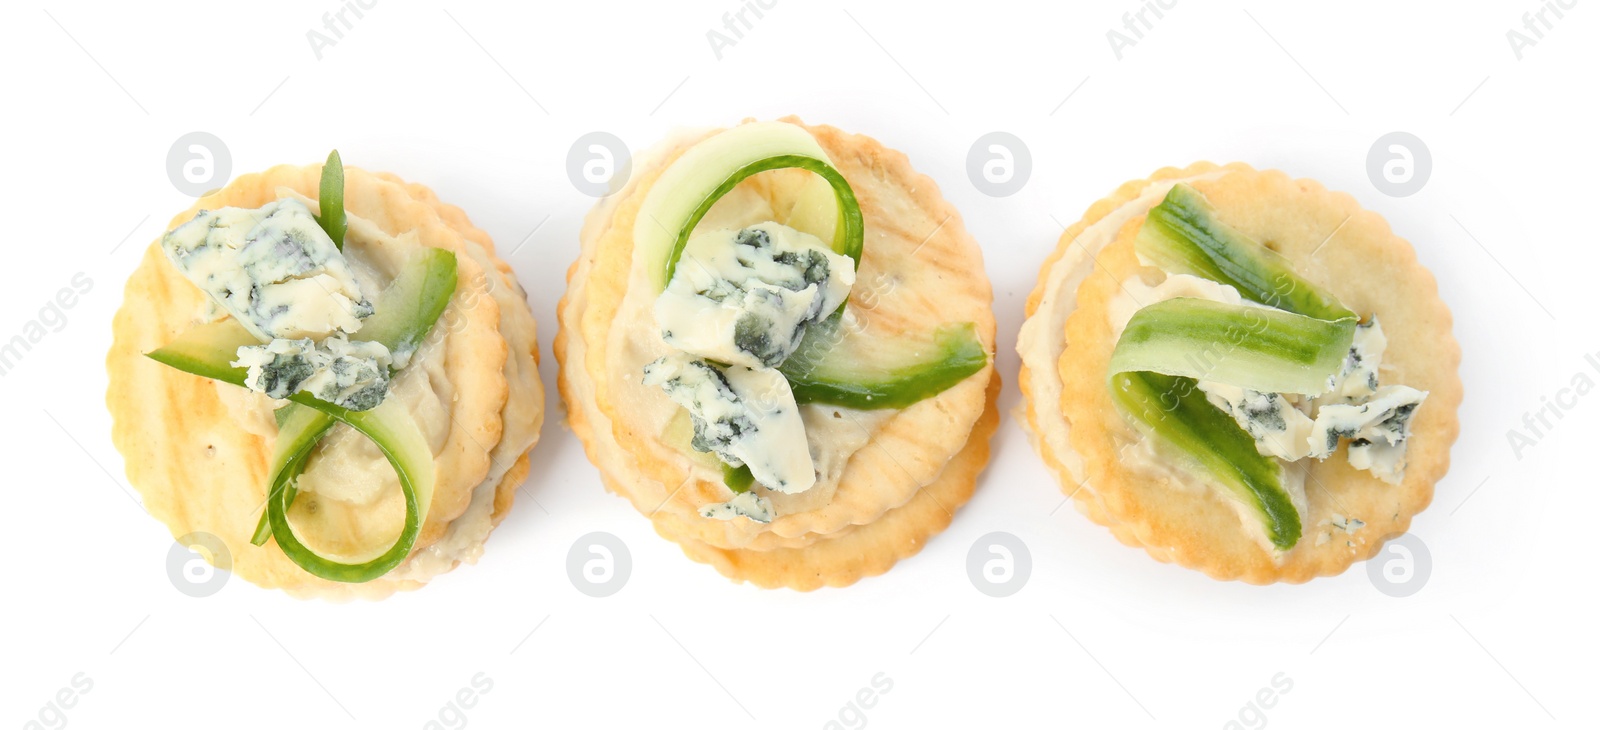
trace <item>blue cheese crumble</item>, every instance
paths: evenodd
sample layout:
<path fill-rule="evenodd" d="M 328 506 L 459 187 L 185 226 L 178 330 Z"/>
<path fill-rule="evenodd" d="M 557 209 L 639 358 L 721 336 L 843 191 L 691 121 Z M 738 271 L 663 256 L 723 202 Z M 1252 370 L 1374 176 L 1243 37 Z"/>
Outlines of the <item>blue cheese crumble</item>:
<path fill-rule="evenodd" d="M 740 517 L 745 517 L 759 523 L 766 524 L 772 521 L 774 514 L 770 500 L 751 491 L 739 493 L 726 502 L 709 505 L 700 509 L 699 514 L 703 517 L 711 519 L 730 520 Z"/>
<path fill-rule="evenodd" d="M 362 319 L 372 314 L 373 307 L 362 295 L 354 275 L 344 257 L 303 202 L 283 198 L 256 209 L 228 207 L 202 212 L 164 236 L 161 246 L 174 266 L 261 341 L 326 337 L 335 333 L 353 334 L 359 330 Z"/>
<path fill-rule="evenodd" d="M 245 387 L 274 399 L 282 400 L 304 390 L 320 400 L 354 411 L 370 410 L 380 404 L 387 393 L 392 362 L 389 350 L 382 343 L 370 341 L 353 341 L 337 336 L 316 342 L 308 338 L 294 339 L 279 338 L 263 345 L 243 346 L 238 349 L 233 366 L 247 368 Z"/>
<path fill-rule="evenodd" d="M 1338 513 L 1332 513 L 1328 522 L 1330 525 L 1349 534 L 1353 534 L 1363 528 L 1366 523 L 1362 520 L 1352 517 L 1346 517 Z"/>
<path fill-rule="evenodd" d="M 1337 399 L 1351 401 L 1367 398 L 1379 389 L 1379 367 L 1387 345 L 1387 340 L 1375 315 L 1367 322 L 1358 324 L 1354 333 L 1351 347 L 1339 371 L 1329 378 L 1327 392 L 1318 397 L 1323 400 Z"/>
<path fill-rule="evenodd" d="M 816 476 L 799 409 L 786 379 L 777 370 L 757 370 L 738 365 L 724 367 L 683 353 L 674 353 L 645 366 L 643 384 L 661 387 L 670 399 L 689 411 L 694 434 L 690 444 L 697 450 L 712 453 L 729 466 L 748 466 L 757 483 L 779 493 L 800 493 L 815 485 Z"/>
<path fill-rule="evenodd" d="M 816 237 L 773 221 L 738 229 L 721 229 L 692 235 L 667 288 L 654 304 L 654 315 L 666 344 L 691 355 L 754 369 L 778 367 L 798 348 L 806 327 L 827 317 L 845 302 L 855 280 L 853 260 L 832 251 Z"/>
<path fill-rule="evenodd" d="M 1348 459 L 1354 468 L 1368 470 L 1386 482 L 1397 484 L 1403 479 L 1405 441 L 1411 434 L 1410 424 L 1416 409 L 1427 397 L 1428 393 L 1403 385 L 1380 387 L 1370 398 L 1358 403 L 1333 403 L 1321 406 L 1317 412 L 1310 442 L 1311 456 L 1323 460 L 1336 449 L 1342 439 L 1350 440 Z"/>
<path fill-rule="evenodd" d="M 1209 402 L 1234 418 L 1235 422 L 1256 440 L 1258 453 L 1291 461 L 1305 458 L 1310 452 L 1309 440 L 1314 428 L 1313 420 L 1296 407 L 1290 396 L 1276 393 L 1266 393 L 1213 382 L 1200 381 L 1196 386 L 1206 394 Z"/>

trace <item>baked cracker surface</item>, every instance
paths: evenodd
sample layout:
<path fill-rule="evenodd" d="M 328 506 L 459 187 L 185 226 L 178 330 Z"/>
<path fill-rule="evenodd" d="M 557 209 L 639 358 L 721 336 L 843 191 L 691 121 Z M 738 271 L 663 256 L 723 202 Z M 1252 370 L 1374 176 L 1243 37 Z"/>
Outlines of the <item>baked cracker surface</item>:
<path fill-rule="evenodd" d="M 125 458 L 128 477 L 142 496 L 146 510 L 168 525 L 174 537 L 202 531 L 218 536 L 229 549 L 233 573 L 264 587 L 279 588 L 298 596 L 334 599 L 377 598 L 423 585 L 418 581 L 381 579 L 362 584 L 337 583 L 314 577 L 293 564 L 271 541 L 260 548 L 249 543 L 265 499 L 272 438 L 241 428 L 215 383 L 156 363 L 143 356 L 192 327 L 205 296 L 167 263 L 157 239 L 126 284 L 124 303 L 113 321 L 114 343 L 106 361 L 111 381 L 106 400 L 113 417 L 113 439 Z M 524 392 L 508 400 L 507 359 L 533 360 L 536 355 L 508 359 L 507 339 L 495 328 L 505 317 L 495 297 L 471 295 L 491 292 L 488 271 L 479 264 L 478 244 L 463 237 L 471 228 L 464 216 L 441 221 L 438 199 L 423 187 L 402 185 L 396 178 L 346 168 L 346 209 L 393 236 L 466 254 L 458 260 L 458 293 L 452 302 L 441 375 L 451 380 L 450 427 L 435 457 L 437 484 L 430 514 L 415 548 L 421 550 L 441 537 L 451 521 L 465 510 L 474 490 L 491 472 L 488 445 L 502 443 L 503 411 L 533 417 L 533 442 L 542 413 L 542 392 Z M 262 173 L 242 176 L 173 218 L 168 230 L 190 219 L 199 210 L 229 206 L 256 207 L 278 198 L 281 189 L 315 200 L 322 166 L 279 166 Z M 347 523 L 336 527 L 345 531 L 392 530 L 398 519 L 394 509 L 346 510 Z M 510 506 L 510 495 L 526 472 L 526 455 L 508 456 L 505 475 L 496 481 L 495 523 Z M 516 338 L 533 338 L 530 319 Z"/>
<path fill-rule="evenodd" d="M 973 427 L 988 408 L 987 386 L 994 377 L 990 366 L 947 392 L 899 412 L 874 434 L 873 442 L 852 456 L 833 500 L 822 509 L 779 517 L 771 526 L 699 518 L 698 507 L 729 498 L 719 475 L 697 476 L 694 460 L 630 419 L 625 403 L 615 400 L 608 382 L 636 374 L 611 372 L 606 340 L 627 290 L 631 263 L 632 227 L 651 183 L 670 162 L 705 134 L 701 132 L 667 144 L 653 156 L 636 159 L 633 177 L 624 189 L 601 202 L 589 215 L 582 234 L 583 251 L 569 272 L 569 288 L 557 311 L 561 326 L 555 345 L 569 421 L 610 489 L 628 498 L 663 531 L 714 548 L 750 552 L 802 548 L 854 532 L 919 497 L 918 492 L 941 477 L 951 459 L 967 450 Z M 931 180 L 914 172 L 905 156 L 861 135 L 848 135 L 830 127 L 808 127 L 851 183 L 867 217 L 866 252 L 857 282 L 890 279 L 891 296 L 881 297 L 869 314 L 885 331 L 922 331 L 950 321 L 975 321 L 982 341 L 992 351 L 994 332 L 990 291 L 977 246 Z"/>
<path fill-rule="evenodd" d="M 1412 517 L 1431 502 L 1434 485 L 1448 469 L 1449 450 L 1458 433 L 1457 410 L 1463 394 L 1457 371 L 1461 352 L 1451 332 L 1452 321 L 1431 274 L 1418 262 L 1414 250 L 1375 213 L 1361 209 L 1350 195 L 1330 192 L 1314 181 L 1293 179 L 1283 173 L 1230 165 L 1222 177 L 1192 183 L 1218 209 L 1219 218 L 1289 258 L 1301 275 L 1332 293 L 1360 315 L 1377 314 L 1390 341 L 1380 376 L 1384 384 L 1405 384 L 1431 393 L 1414 418 L 1403 484 L 1392 486 L 1347 465 L 1344 445 L 1327 460 L 1294 462 L 1287 468 L 1304 471 L 1307 502 L 1303 537 L 1293 549 L 1276 557 L 1244 529 L 1236 512 L 1214 489 L 1179 489 L 1164 476 L 1131 466 L 1123 451 L 1138 438 L 1112 404 L 1105 376 L 1115 344 L 1107 318 L 1107 303 L 1122 293 L 1121 282 L 1135 274 L 1159 279 L 1159 272 L 1138 265 L 1133 245 L 1143 214 L 1123 225 L 1115 241 L 1094 257 L 1096 272 L 1081 284 L 1064 333 L 1067 345 L 1058 363 L 1063 393 L 1057 407 L 1067 417 L 1071 450 L 1084 461 L 1083 486 L 1063 478 L 1063 487 L 1092 520 L 1109 526 L 1122 542 L 1143 547 L 1155 558 L 1203 571 L 1215 578 L 1255 583 L 1298 582 L 1342 572 L 1353 563 L 1375 555 L 1385 540 L 1407 531 Z M 1090 210 L 1091 217 L 1132 199 L 1142 185 L 1133 183 Z M 1366 526 L 1350 534 L 1330 524 L 1332 515 L 1361 519 Z M 1203 164 L 1182 172 L 1167 170 L 1157 175 L 1168 179 L 1216 167 Z M 1030 424 L 1051 403 L 1028 402 Z M 1046 455 L 1059 476 L 1066 473 L 1059 455 Z M 1066 247 L 1075 233 L 1070 229 L 1060 245 Z"/>

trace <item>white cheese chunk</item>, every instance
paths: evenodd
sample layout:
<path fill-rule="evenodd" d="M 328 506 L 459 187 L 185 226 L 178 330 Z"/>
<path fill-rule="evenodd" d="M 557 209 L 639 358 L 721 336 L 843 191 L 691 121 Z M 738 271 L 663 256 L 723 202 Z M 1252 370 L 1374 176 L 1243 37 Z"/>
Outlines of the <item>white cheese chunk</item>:
<path fill-rule="evenodd" d="M 1313 401 L 1317 415 L 1316 427 L 1308 443 L 1313 457 L 1324 458 L 1336 449 L 1341 438 L 1351 439 L 1346 457 L 1353 468 L 1368 471 L 1387 483 L 1398 484 L 1402 481 L 1405 463 L 1405 440 L 1410 434 L 1410 420 L 1416 407 L 1426 398 L 1428 393 L 1404 386 L 1379 387 L 1379 371 L 1388 340 L 1377 318 L 1373 317 L 1356 328 L 1350 351 L 1339 372 L 1329 378 L 1330 390 Z"/>
<path fill-rule="evenodd" d="M 1363 399 L 1375 393 L 1379 387 L 1379 369 L 1387 344 L 1387 340 L 1377 319 L 1374 315 L 1365 323 L 1357 324 L 1350 350 L 1342 364 L 1339 372 L 1329 377 L 1328 391 L 1317 397 L 1325 401 L 1353 401 Z"/>
<path fill-rule="evenodd" d="M 1368 471 L 1387 483 L 1398 485 L 1403 480 L 1405 463 L 1406 442 L 1391 444 L 1361 440 L 1351 442 L 1347 454 L 1348 461 L 1354 468 Z"/>
<path fill-rule="evenodd" d="M 1291 461 L 1306 457 L 1310 452 L 1309 439 L 1314 429 L 1314 422 L 1283 395 L 1276 393 L 1265 393 L 1213 382 L 1202 381 L 1196 384 L 1207 396 L 1208 401 L 1231 416 L 1254 439 L 1259 453 Z"/>
<path fill-rule="evenodd" d="M 372 313 L 372 306 L 362 295 L 347 261 L 302 202 L 283 198 L 257 209 L 227 208 L 202 212 L 164 236 L 162 246 L 174 266 L 260 340 L 320 338 L 336 333 L 352 334 L 360 329 L 360 320 Z"/>
<path fill-rule="evenodd" d="M 1322 460 L 1336 450 L 1341 439 L 1349 439 L 1354 443 L 1366 442 L 1394 446 L 1402 443 L 1410 434 L 1410 420 L 1416 408 L 1427 397 L 1427 393 L 1404 385 L 1383 386 L 1367 400 L 1357 403 L 1340 403 L 1323 405 L 1317 410 L 1313 431 L 1308 441 L 1311 456 Z"/>
<path fill-rule="evenodd" d="M 355 411 L 367 410 L 377 406 L 387 393 L 391 360 L 389 350 L 382 343 L 367 341 L 354 342 L 336 335 L 317 343 L 310 339 L 275 339 L 266 344 L 239 347 L 233 366 L 248 368 L 245 387 L 275 399 L 286 399 L 298 392 L 305 391 L 322 400 Z"/>
<path fill-rule="evenodd" d="M 777 370 L 757 370 L 737 365 L 724 368 L 682 353 L 674 353 L 645 366 L 644 384 L 660 386 L 671 399 L 689 411 L 694 430 L 692 447 L 713 453 L 730 466 L 747 465 L 756 481 L 771 490 L 785 494 L 802 492 L 815 485 L 816 475 L 800 413 L 787 380 Z"/>
<path fill-rule="evenodd" d="M 770 523 L 773 518 L 773 510 L 770 500 L 751 491 L 736 494 L 733 498 L 726 502 L 709 505 L 698 510 L 701 516 L 712 519 L 729 520 L 739 517 L 745 517 L 759 523 Z"/>
<path fill-rule="evenodd" d="M 831 250 L 816 237 L 774 222 L 767 222 L 741 229 L 721 229 L 692 235 L 666 290 L 654 303 L 654 314 L 664 340 L 675 349 L 710 360 L 753 368 L 776 368 L 797 349 L 806 326 L 829 316 L 846 300 L 856 277 L 852 260 Z"/>

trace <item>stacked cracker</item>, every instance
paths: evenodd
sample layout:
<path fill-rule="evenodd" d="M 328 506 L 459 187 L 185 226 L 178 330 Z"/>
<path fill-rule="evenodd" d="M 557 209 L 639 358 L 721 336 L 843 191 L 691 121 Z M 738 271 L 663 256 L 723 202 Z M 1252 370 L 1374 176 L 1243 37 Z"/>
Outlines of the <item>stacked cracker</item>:
<path fill-rule="evenodd" d="M 670 141 L 636 162 L 631 181 L 592 210 L 582 232 L 582 253 L 569 272 L 569 287 L 560 304 L 555 353 L 561 365 L 560 386 L 571 424 L 609 488 L 651 519 L 658 533 L 678 543 L 691 559 L 710 564 L 730 578 L 763 586 L 811 590 L 824 585 L 843 586 L 887 570 L 949 524 L 954 511 L 967 501 L 988 458 L 988 439 L 997 424 L 995 400 L 999 384 L 992 365 L 945 392 L 900 411 L 836 412 L 837 426 L 813 437 L 853 442 L 837 465 L 819 464 L 825 478 L 805 494 L 773 497 L 780 516 L 767 525 L 741 518 L 725 522 L 700 516 L 698 509 L 730 498 L 716 460 L 687 448 L 680 412 L 661 391 L 642 385 L 642 366 L 667 352 L 649 313 L 656 291 L 632 258 L 633 226 L 656 224 L 635 219 L 650 187 L 671 162 L 711 131 Z M 854 189 L 865 219 L 865 247 L 850 305 L 868 332 L 888 337 L 928 331 L 943 323 L 974 322 L 987 351 L 993 352 L 992 296 L 977 246 L 931 180 L 914 172 L 905 156 L 869 138 L 822 126 L 807 127 Z M 718 203 L 700 226 L 735 227 L 784 218 L 810 173 L 781 170 L 751 177 Z"/>
<path fill-rule="evenodd" d="M 405 399 L 433 448 L 437 485 L 428 515 L 410 558 L 388 574 L 364 584 L 335 583 L 311 575 L 289 560 L 271 541 L 260 547 L 249 544 L 265 503 L 275 431 L 271 401 L 261 395 L 165 367 L 143 356 L 212 316 L 208 298 L 169 264 L 157 240 L 127 283 L 124 302 L 114 321 L 115 341 L 107 359 L 114 442 L 125 457 L 128 476 L 143 498 L 145 508 L 178 536 L 199 532 L 216 535 L 229 550 L 233 572 L 254 583 L 298 595 L 337 599 L 378 598 L 420 586 L 463 561 L 475 561 L 490 530 L 504 518 L 529 467 L 528 453 L 538 438 L 545 402 L 537 371 L 536 325 L 510 266 L 496 257 L 490 236 L 473 226 L 460 209 L 440 202 L 431 190 L 390 175 L 346 168 L 344 202 L 350 220 L 345 252 L 382 277 L 392 277 L 410 254 L 426 246 L 457 253 L 458 283 L 453 299 L 411 362 L 394 380 L 389 397 Z M 302 480 L 348 483 L 336 494 L 300 493 L 289 517 L 307 544 L 330 549 L 397 532 L 405 512 L 396 475 L 372 445 L 339 425 L 317 448 Z M 276 199 L 295 196 L 316 212 L 321 166 L 282 166 L 237 179 L 172 219 L 169 230 L 191 219 L 198 210 L 230 206 L 256 208 Z"/>
<path fill-rule="evenodd" d="M 1326 191 L 1319 183 L 1237 164 L 1198 163 L 1185 169 L 1166 168 L 1147 179 L 1126 183 L 1063 233 L 1029 300 L 1018 349 L 1022 357 L 1023 418 L 1036 447 L 1078 509 L 1129 546 L 1144 548 L 1152 557 L 1203 571 L 1214 578 L 1255 583 L 1299 582 L 1344 571 L 1351 563 L 1374 556 L 1384 541 L 1407 531 L 1412 517 L 1430 503 L 1434 485 L 1448 469 L 1449 449 L 1459 431 L 1456 414 L 1463 392 L 1457 372 L 1461 352 L 1451 333 L 1451 315 L 1438 295 L 1434 278 L 1380 216 L 1362 209 L 1350 195 Z M 1413 421 L 1403 484 L 1393 486 L 1347 464 L 1343 446 L 1328 460 L 1292 463 L 1289 470 L 1304 470 L 1307 509 L 1304 535 L 1296 546 L 1280 555 L 1263 548 L 1221 495 L 1178 472 L 1149 467 L 1138 436 L 1114 407 L 1107 384 L 1108 361 L 1116 344 L 1106 310 L 1131 275 L 1156 283 L 1164 274 L 1137 261 L 1133 243 L 1146 214 L 1179 181 L 1200 191 L 1228 224 L 1291 260 L 1297 272 L 1361 315 L 1377 314 L 1389 339 L 1382 365 L 1383 381 L 1406 384 L 1431 393 Z M 1352 517 L 1366 523 L 1352 532 L 1337 524 Z"/>

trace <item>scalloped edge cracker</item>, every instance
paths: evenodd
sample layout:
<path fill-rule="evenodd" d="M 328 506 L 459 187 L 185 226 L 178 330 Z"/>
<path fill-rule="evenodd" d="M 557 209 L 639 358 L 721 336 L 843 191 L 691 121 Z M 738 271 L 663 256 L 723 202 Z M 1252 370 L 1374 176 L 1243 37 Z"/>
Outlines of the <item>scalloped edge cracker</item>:
<path fill-rule="evenodd" d="M 819 509 L 781 516 L 769 526 L 745 520 L 720 521 L 699 517 L 697 508 L 729 498 L 720 473 L 660 440 L 650 425 L 628 418 L 627 399 L 617 383 L 631 375 L 611 370 L 612 326 L 629 291 L 633 221 L 651 184 L 676 157 L 712 131 L 684 133 L 635 158 L 632 177 L 622 190 L 600 201 L 587 217 L 581 236 L 582 251 L 568 272 L 569 288 L 559 304 L 555 354 L 561 365 L 559 383 L 569 422 L 610 490 L 626 498 L 664 534 L 689 545 L 741 555 L 767 552 L 785 556 L 830 543 L 860 545 L 846 540 L 897 513 L 896 527 L 926 537 L 944 528 L 948 515 L 938 524 L 910 504 L 946 474 L 963 474 L 970 494 L 980 463 L 968 470 L 951 462 L 972 453 L 973 431 L 993 408 L 987 390 L 996 378 L 992 365 L 948 391 L 900 411 L 874 431 L 869 445 L 850 456 L 832 501 Z M 823 126 L 807 126 L 849 181 L 862 204 L 867 230 L 866 253 L 859 267 L 858 287 L 887 271 L 915 282 L 882 298 L 867 315 L 888 329 L 917 326 L 918 313 L 930 308 L 962 321 L 976 321 L 981 339 L 992 354 L 995 331 L 991 292 L 977 245 L 932 180 L 913 171 L 906 156 L 866 137 Z M 842 585 L 883 571 L 908 552 L 887 549 L 882 555 L 858 556 L 854 564 L 821 560 L 820 573 L 808 578 L 793 571 L 750 573 L 753 583 L 809 590 L 823 584 Z M 754 191 L 764 184 L 759 176 L 743 183 Z M 919 245 L 924 247 L 915 266 L 908 260 Z"/>
<path fill-rule="evenodd" d="M 1076 304 L 1062 331 L 1039 333 L 1063 343 L 1052 384 L 1049 375 L 1029 370 L 1026 354 L 1019 378 L 1024 394 L 1023 416 L 1036 448 L 1084 515 L 1109 528 L 1122 543 L 1145 549 L 1154 558 L 1202 571 L 1214 578 L 1262 584 L 1280 581 L 1296 583 L 1339 572 L 1376 554 L 1385 539 L 1407 531 L 1412 517 L 1430 504 L 1435 484 L 1448 470 L 1449 450 L 1459 431 L 1457 412 L 1463 392 L 1457 371 L 1461 352 L 1451 332 L 1452 319 L 1431 273 L 1418 262 L 1414 251 L 1378 214 L 1361 209 L 1353 197 L 1277 171 L 1258 171 L 1241 164 L 1198 163 L 1186 169 L 1165 168 L 1148 179 L 1124 184 L 1063 234 L 1028 302 L 1027 317 L 1046 315 L 1050 296 L 1073 296 Z M 1210 200 L 1226 222 L 1288 257 L 1302 275 L 1328 290 L 1362 316 L 1377 313 L 1390 340 L 1382 372 L 1384 383 L 1401 383 L 1431 392 L 1427 403 L 1416 412 L 1403 484 L 1394 487 L 1348 465 L 1343 447 L 1326 461 L 1296 462 L 1289 467 L 1306 471 L 1305 535 L 1292 550 L 1276 557 L 1245 531 L 1236 513 L 1215 490 L 1173 484 L 1170 475 L 1129 465 L 1122 452 L 1140 439 L 1113 406 L 1104 381 L 1113 345 L 1105 308 L 1128 276 L 1160 274 L 1139 265 L 1132 248 L 1144 212 L 1122 224 L 1114 241 L 1087 256 L 1069 253 L 1081 233 L 1141 196 L 1148 186 L 1198 177 L 1190 183 Z M 1076 292 L 1048 292 L 1053 272 L 1071 254 L 1083 259 L 1070 265 L 1091 268 Z M 1329 524 L 1333 514 L 1362 519 L 1366 526 L 1351 534 Z M 1040 402 L 1039 394 L 1060 385 L 1059 403 Z"/>
<path fill-rule="evenodd" d="M 294 596 L 337 600 L 376 599 L 422 586 L 425 582 L 391 577 L 356 585 L 326 581 L 304 572 L 271 543 L 258 547 L 249 543 L 265 497 L 267 470 L 273 439 L 242 428 L 212 382 L 155 363 L 142 356 L 193 326 L 204 296 L 167 263 L 157 238 L 126 283 L 123 303 L 113 321 L 114 343 L 108 355 L 107 404 L 113 419 L 113 441 L 125 457 L 127 475 L 152 515 L 164 522 L 175 537 L 199 530 L 217 535 L 230 550 L 234 574 L 263 587 L 282 589 Z M 471 225 L 461 210 L 441 203 L 427 188 L 387 175 L 346 167 L 346 208 L 392 235 L 411 233 L 420 244 L 457 251 L 461 287 L 451 305 L 457 325 L 446 338 L 445 370 L 451 374 L 452 424 L 441 451 L 434 456 L 440 483 L 415 551 L 437 542 L 479 489 L 494 489 L 491 524 L 498 524 L 509 510 L 515 490 L 529 471 L 528 450 L 536 443 L 543 414 L 543 391 L 537 377 L 536 329 L 508 266 L 494 257 L 488 236 Z M 284 166 L 240 177 L 173 218 L 167 230 L 186 221 L 202 208 L 258 206 L 277 198 L 280 187 L 315 200 L 322 165 Z M 490 297 L 466 297 L 462 293 L 483 291 Z"/>

